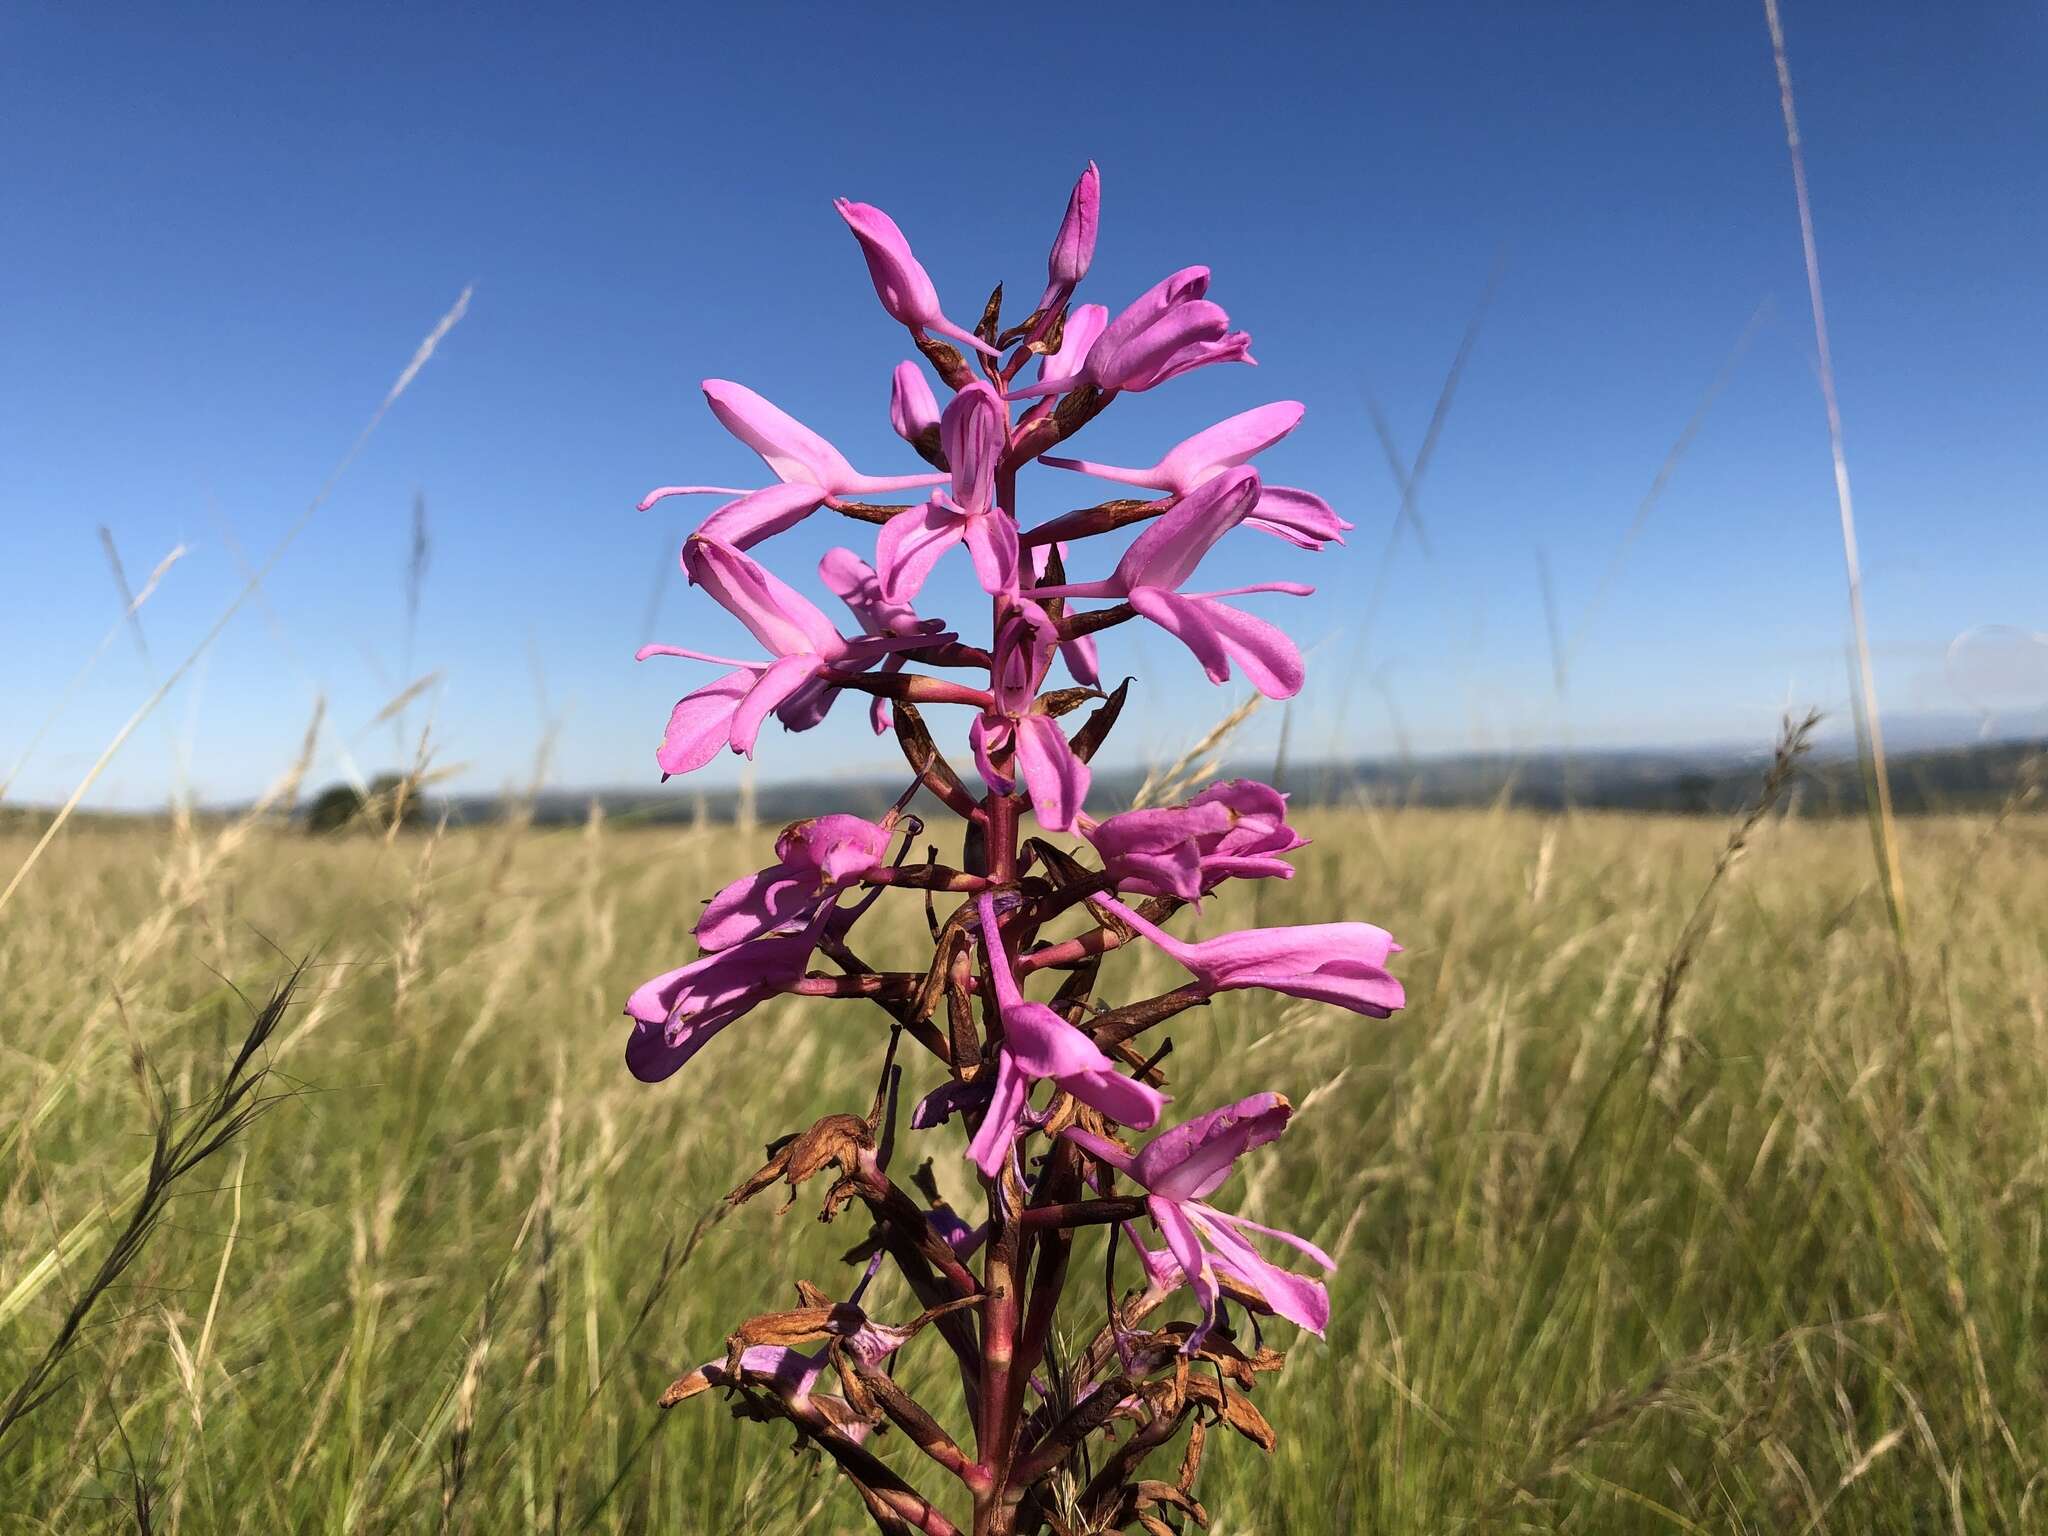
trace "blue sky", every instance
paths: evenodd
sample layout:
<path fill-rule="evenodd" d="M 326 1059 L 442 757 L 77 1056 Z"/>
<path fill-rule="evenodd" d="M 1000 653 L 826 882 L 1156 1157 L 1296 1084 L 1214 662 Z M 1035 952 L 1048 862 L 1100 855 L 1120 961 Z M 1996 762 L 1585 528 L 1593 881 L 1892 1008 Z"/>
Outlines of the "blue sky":
<path fill-rule="evenodd" d="M 1000 277 L 1028 304 L 1073 176 L 1091 156 L 1104 170 L 1103 238 L 1084 295 L 1116 307 L 1172 268 L 1199 261 L 1261 358 L 1118 402 L 1074 451 L 1139 464 L 1219 417 L 1279 397 L 1308 402 L 1305 425 L 1263 464 L 1272 479 L 1318 488 L 1360 525 L 1349 546 L 1311 558 L 1245 533 L 1219 562 L 1231 579 L 1308 579 L 1316 597 L 1261 601 L 1314 650 L 1292 737 L 1299 753 L 1760 740 L 1785 706 L 1845 700 L 1843 567 L 1786 156 L 1761 11 L 1735 6 L 1183 6 L 950 14 L 865 6 L 429 8 L 11 6 L 0 24 L 0 171 L 8 213 L 0 287 L 0 640 L 11 660 L 0 708 L 0 774 L 52 717 L 9 798 L 58 799 L 215 618 L 302 510 L 434 320 L 473 282 L 473 306 L 249 605 L 109 769 L 91 804 L 158 805 L 181 782 L 206 800 L 250 794 L 290 760 L 318 694 L 329 704 L 318 778 L 392 762 L 392 728 L 367 724 L 406 680 L 404 582 L 414 495 L 424 497 L 433 552 L 409 671 L 441 678 L 411 714 L 477 790 L 525 779 L 550 722 L 554 783 L 647 783 L 666 710 L 704 668 L 633 661 L 660 566 L 708 502 L 632 510 L 648 486 L 681 480 L 753 483 L 760 467 L 702 408 L 700 377 L 744 379 L 881 473 L 918 467 L 886 426 L 887 374 L 906 353 L 829 201 L 843 193 L 890 209 L 960 316 Z M 2048 27 L 2038 6 L 1787 5 L 1884 702 L 1895 711 L 1963 710 L 1943 650 L 1972 625 L 2048 630 L 2048 313 L 2040 258 L 2048 245 Z M 1497 264 L 1498 287 L 1418 500 L 1432 553 L 1403 540 L 1370 635 L 1360 620 L 1399 500 L 1365 410 L 1370 395 L 1413 454 L 1459 340 Z M 1232 704 L 1170 640 L 1130 625 L 1107 645 L 1110 672 L 1143 673 L 1142 725 L 1121 732 L 1124 759 L 1168 752 Z M 1602 606 L 1586 608 L 1663 459 L 1759 304 L 1770 306 Z M 887 766 L 851 708 L 810 737 L 763 736 L 763 778 Z M 118 613 L 98 525 L 108 526 L 134 581 L 175 545 L 189 549 L 141 613 L 148 657 L 124 633 L 71 689 Z M 660 599 L 654 638 L 724 651 L 737 630 L 677 578 Z M 761 551 L 791 580 L 864 529 L 823 515 Z M 1554 682 L 1537 562 L 1547 559 L 1563 628 L 1585 632 L 1561 701 Z M 1027 519 L 1094 499 L 1071 477 L 1037 470 L 1019 491 Z M 929 609 L 970 590 L 964 558 L 933 584 Z"/>

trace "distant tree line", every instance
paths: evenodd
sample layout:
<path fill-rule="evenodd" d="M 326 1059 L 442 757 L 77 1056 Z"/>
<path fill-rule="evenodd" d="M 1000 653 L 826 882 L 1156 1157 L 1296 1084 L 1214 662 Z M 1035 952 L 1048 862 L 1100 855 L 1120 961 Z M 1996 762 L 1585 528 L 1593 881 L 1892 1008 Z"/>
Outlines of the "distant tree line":
<path fill-rule="evenodd" d="M 365 791 L 345 782 L 329 786 L 311 801 L 305 814 L 306 831 L 313 834 L 334 834 L 349 830 L 388 832 L 395 827 L 409 828 L 418 826 L 424 818 L 424 804 L 410 776 L 388 772 L 371 780 Z"/>

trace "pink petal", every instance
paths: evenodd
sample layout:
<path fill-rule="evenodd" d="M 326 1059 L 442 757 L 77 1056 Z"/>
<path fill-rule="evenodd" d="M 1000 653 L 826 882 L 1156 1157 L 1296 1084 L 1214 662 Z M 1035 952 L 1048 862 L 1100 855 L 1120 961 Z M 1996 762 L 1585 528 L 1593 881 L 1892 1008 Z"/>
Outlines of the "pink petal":
<path fill-rule="evenodd" d="M 963 535 L 983 590 L 993 595 L 1015 595 L 1018 590 L 1019 539 L 1015 524 L 1006 513 L 996 510 L 969 517 L 964 526 Z"/>
<path fill-rule="evenodd" d="M 968 1154 L 986 1177 L 996 1177 L 1004 1165 L 1028 1100 L 1028 1083 L 1005 1053 L 999 1053 L 996 1078 L 990 1103 L 979 1128 L 969 1145 Z"/>
<path fill-rule="evenodd" d="M 1015 729 L 1016 765 L 1030 796 L 1037 819 L 1048 831 L 1069 831 L 1084 805 L 1091 778 L 1089 767 L 1080 760 L 1055 721 L 1042 715 L 1028 715 L 1017 721 Z"/>
<path fill-rule="evenodd" d="M 1299 424 L 1306 408 L 1298 401 L 1279 401 L 1235 415 L 1181 442 L 1163 458 L 1158 468 L 1164 484 L 1180 490 L 1190 489 L 1219 469 L 1240 466 L 1290 433 Z"/>
<path fill-rule="evenodd" d="M 966 518 L 934 501 L 893 516 L 881 529 L 877 539 L 877 568 L 884 600 L 902 604 L 914 598 L 945 551 L 964 537 Z"/>
<path fill-rule="evenodd" d="M 1289 699 L 1299 692 L 1305 680 L 1305 669 L 1299 652 L 1293 641 L 1274 625 L 1216 600 L 1201 600 L 1205 618 L 1230 656 L 1243 668 L 1247 678 L 1262 695 L 1274 699 Z"/>
<path fill-rule="evenodd" d="M 708 952 L 726 949 L 810 915 L 820 898 L 815 881 L 798 878 L 779 866 L 747 876 L 724 887 L 708 903 L 694 930 L 699 946 Z"/>
<path fill-rule="evenodd" d="M 749 629 L 766 649 L 781 657 L 803 654 L 833 656 L 844 647 L 837 630 L 815 606 L 737 549 L 701 535 L 693 535 L 684 546 L 683 566 L 691 581 L 706 591 Z"/>
<path fill-rule="evenodd" d="M 1328 1323 L 1330 1312 L 1327 1290 L 1320 1282 L 1290 1273 L 1267 1261 L 1240 1235 L 1228 1227 L 1221 1215 L 1200 1207 L 1189 1208 L 1189 1215 L 1214 1253 L 1216 1266 L 1256 1288 L 1274 1314 L 1321 1336 Z"/>
<path fill-rule="evenodd" d="M 1176 1203 L 1154 1196 L 1147 1201 L 1148 1210 L 1195 1296 L 1203 1314 L 1203 1324 L 1182 1346 L 1189 1351 L 1199 1346 L 1214 1322 L 1219 1291 L 1208 1256 L 1193 1226 Z"/>
<path fill-rule="evenodd" d="M 767 715 L 816 677 L 819 667 L 818 657 L 802 654 L 780 658 L 762 674 L 734 714 L 731 735 L 731 745 L 735 751 L 752 757 L 759 730 Z"/>
<path fill-rule="evenodd" d="M 1058 1078 L 1114 1068 L 1114 1064 L 1089 1037 L 1044 1004 L 1020 1000 L 1005 1004 L 1001 1010 L 1004 1035 L 1001 1050 L 1013 1060 L 1019 1070 L 1032 1079 Z"/>
<path fill-rule="evenodd" d="M 1202 1199 L 1223 1183 L 1236 1159 L 1251 1149 L 1279 1138 L 1293 1112 L 1287 1101 L 1276 1093 L 1257 1094 L 1182 1124 L 1153 1138 L 1138 1156 L 1135 1175 L 1154 1193 L 1176 1200 Z"/>
<path fill-rule="evenodd" d="M 1062 344 L 1057 352 L 1041 358 L 1038 381 L 1031 385 L 1009 390 L 1009 399 L 1024 399 L 1060 393 L 1073 386 L 1083 375 L 1087 356 L 1109 322 L 1108 311 L 1101 304 L 1083 304 L 1069 311 L 1062 334 Z"/>
<path fill-rule="evenodd" d="M 697 530 L 700 535 L 743 550 L 802 521 L 826 501 L 825 492 L 820 487 L 805 481 L 778 483 L 746 495 L 715 510 Z"/>
<path fill-rule="evenodd" d="M 754 668 L 736 670 L 684 697 L 674 708 L 656 755 L 663 774 L 670 776 L 691 772 L 708 762 L 729 743 L 735 713 L 758 675 Z"/>
<path fill-rule="evenodd" d="M 1108 1067 L 1059 1077 L 1058 1085 L 1077 1099 L 1090 1105 L 1111 1120 L 1141 1130 L 1154 1126 L 1168 1098 L 1149 1086 Z"/>
<path fill-rule="evenodd" d="M 1282 538 L 1303 548 L 1318 550 L 1328 543 L 1344 543 L 1342 534 L 1352 529 L 1353 524 L 1339 516 L 1323 498 L 1305 490 L 1265 484 L 1262 488 L 1258 504 L 1244 520 L 1245 525 Z"/>
<path fill-rule="evenodd" d="M 1114 580 L 1128 590 L 1142 585 L 1174 590 L 1182 586 L 1214 544 L 1248 515 L 1259 498 L 1260 482 L 1257 473 L 1248 467 L 1224 471 L 1190 492 L 1139 535 L 1118 563 Z"/>
<path fill-rule="evenodd" d="M 729 431 L 755 451 L 781 479 L 829 487 L 854 472 L 841 454 L 826 440 L 746 386 L 729 380 L 707 379 L 702 382 L 703 393 L 713 413 Z"/>
<path fill-rule="evenodd" d="M 1147 586 L 1132 589 L 1129 599 L 1135 611 L 1171 633 L 1192 651 L 1211 681 L 1220 684 L 1228 681 L 1230 676 L 1229 655 L 1221 636 L 1209 620 L 1210 610 L 1221 605 L 1186 597 L 1167 590 Z"/>

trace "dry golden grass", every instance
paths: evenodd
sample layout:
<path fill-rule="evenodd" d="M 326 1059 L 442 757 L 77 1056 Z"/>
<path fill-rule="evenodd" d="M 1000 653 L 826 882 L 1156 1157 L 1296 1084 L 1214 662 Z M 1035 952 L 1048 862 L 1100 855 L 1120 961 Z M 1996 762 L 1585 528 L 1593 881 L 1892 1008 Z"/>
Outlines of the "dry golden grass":
<path fill-rule="evenodd" d="M 1358 810 L 1310 815 L 1299 878 L 1217 903 L 1206 924 L 1365 916 L 1402 936 L 1411 1008 L 1388 1024 L 1238 993 L 1174 1022 L 1171 1089 L 1185 1109 L 1270 1087 L 1302 1106 L 1294 1132 L 1225 1193 L 1247 1212 L 1313 1235 L 1341 1259 L 1330 1339 L 1292 1339 L 1292 1365 L 1260 1398 L 1282 1435 L 1272 1459 L 1241 1442 L 1212 1450 L 1203 1490 L 1217 1531 L 2017 1531 L 2043 1528 L 2042 1184 L 2048 1157 L 2048 828 L 2035 818 L 1933 818 L 1900 825 L 1915 922 L 1902 973 L 1861 825 L 1766 821 L 1723 884 L 1656 1030 L 1662 988 L 1727 829 L 1676 819 Z M 155 1090 L 187 1104 L 217 1081 L 261 998 L 303 956 L 313 960 L 268 1051 L 282 1102 L 180 1188 L 137 1262 L 94 1309 L 48 1400 L 0 1439 L 0 1531 L 859 1531 L 858 1503 L 768 1429 L 733 1422 L 711 1398 L 660 1415 L 653 1401 L 677 1370 L 720 1352 L 730 1323 L 785 1301 L 797 1275 L 832 1287 L 859 1228 L 755 1204 L 700 1228 L 767 1139 L 832 1108 L 865 1107 L 884 1034 L 881 1013 L 853 1001 L 778 1007 L 746 1019 L 665 1086 L 636 1085 L 619 1065 L 623 992 L 681 957 L 697 900 L 759 859 L 766 836 L 589 826 L 312 840 L 267 826 L 74 825 L 52 848 L 0 924 L 0 1396 L 39 1356 L 141 1190 Z M 875 962 L 913 957 L 923 921 L 908 894 L 876 919 Z M 963 1195 L 957 1139 L 929 1137 L 940 1182 Z M 1145 956 L 1122 956 L 1108 985 L 1137 992 Z M 31 840 L 4 833 L 0 864 L 15 867 Z"/>

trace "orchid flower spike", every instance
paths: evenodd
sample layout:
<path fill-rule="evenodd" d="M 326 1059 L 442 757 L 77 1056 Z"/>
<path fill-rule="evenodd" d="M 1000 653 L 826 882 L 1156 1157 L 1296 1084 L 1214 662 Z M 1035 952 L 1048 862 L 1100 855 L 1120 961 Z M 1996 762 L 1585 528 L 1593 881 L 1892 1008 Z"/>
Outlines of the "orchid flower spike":
<path fill-rule="evenodd" d="M 1203 297 L 1208 287 L 1209 268 L 1197 266 L 1175 272 L 1142 295 L 1099 332 L 1077 374 L 1051 384 L 1042 376 L 1038 383 L 1010 391 L 1013 399 L 1031 398 L 1088 384 L 1106 391 L 1146 391 L 1194 368 L 1222 362 L 1252 362 L 1249 334 L 1230 331 L 1228 313 Z"/>
<path fill-rule="evenodd" d="M 743 550 L 798 523 L 829 501 L 858 495 L 895 492 L 932 486 L 947 478 L 938 471 L 891 477 L 859 474 L 829 442 L 743 384 L 708 378 L 701 387 L 714 415 L 736 437 L 753 449 L 776 475 L 778 483 L 756 490 L 707 485 L 664 486 L 648 493 L 638 505 L 643 512 L 667 496 L 714 493 L 738 497 L 715 510 L 698 532 Z"/>
<path fill-rule="evenodd" d="M 846 639 L 815 606 L 735 548 L 698 533 L 686 543 L 682 563 L 690 578 L 747 627 L 775 659 L 756 663 L 663 644 L 643 647 L 635 659 L 663 655 L 711 662 L 735 669 L 679 701 L 673 712 L 656 758 L 665 776 L 690 772 L 710 761 L 722 745 L 751 757 L 761 726 L 772 712 L 791 730 L 806 730 L 823 719 L 837 693 L 821 679 L 827 669 L 864 670 L 891 652 L 931 645 L 940 637 L 922 632 Z"/>
<path fill-rule="evenodd" d="M 991 685 L 993 708 L 978 715 L 970 729 L 970 745 L 983 780 L 999 793 L 1012 793 L 1020 775 L 1040 824 L 1050 831 L 1068 831 L 1082 811 L 1091 780 L 1089 766 L 1078 757 L 1057 722 L 1042 710 L 1037 696 L 1059 642 L 1056 629 L 1039 604 L 1019 600 L 997 630 Z"/>
<path fill-rule="evenodd" d="M 1283 1095 L 1268 1093 L 1251 1096 L 1157 1135 L 1135 1156 L 1101 1136 L 1074 1126 L 1059 1133 L 1147 1191 L 1147 1213 L 1167 1243 L 1168 1252 L 1202 1308 L 1203 1321 L 1182 1345 L 1185 1353 L 1197 1351 L 1217 1321 L 1221 1274 L 1254 1291 L 1273 1313 L 1321 1336 L 1330 1316 L 1328 1294 L 1322 1283 L 1290 1273 L 1266 1260 L 1245 1236 L 1251 1232 L 1295 1248 L 1328 1272 L 1337 1269 L 1334 1259 L 1307 1239 L 1218 1210 L 1206 1202 L 1246 1152 L 1279 1138 L 1292 1115 L 1292 1106 Z M 1161 1271 L 1148 1261 L 1148 1273 L 1157 1281 Z"/>
<path fill-rule="evenodd" d="M 936 331 L 992 357 L 1000 355 L 997 349 L 944 317 L 934 284 L 911 250 L 910 245 L 893 219 L 877 207 L 840 197 L 833 203 L 861 246 L 878 297 L 888 314 L 914 332 Z"/>
<path fill-rule="evenodd" d="M 967 1152 L 984 1175 L 997 1178 L 1025 1121 L 1031 1082 L 1051 1078 L 1058 1088 L 1117 1122 L 1142 1130 L 1155 1124 L 1167 1098 L 1151 1087 L 1121 1074 L 1114 1063 L 1090 1038 L 1046 1005 L 1024 1000 L 1004 948 L 993 896 L 984 894 L 978 900 L 983 936 L 1003 1030 L 992 1097 Z"/>
<path fill-rule="evenodd" d="M 965 541 L 984 590 L 995 595 L 1017 591 L 1020 550 L 1015 519 L 994 503 L 997 467 L 1008 440 L 1008 412 L 998 392 L 986 382 L 977 381 L 956 393 L 940 420 L 941 445 L 952 471 L 951 494 L 936 494 L 929 503 L 892 516 L 878 536 L 876 564 L 885 598 L 902 603 L 915 596 L 947 548 Z"/>
<path fill-rule="evenodd" d="M 1128 468 L 1084 460 L 1042 455 L 1040 463 L 1121 483 L 1186 495 L 1228 469 L 1241 466 L 1289 434 L 1299 423 L 1306 408 L 1298 401 L 1280 401 L 1240 413 L 1179 443 L 1151 468 Z M 1342 535 L 1354 525 L 1338 516 L 1324 499 L 1308 491 L 1262 483 L 1258 503 L 1244 519 L 1246 525 L 1285 539 L 1303 548 L 1319 550 L 1328 542 L 1343 543 Z"/>
<path fill-rule="evenodd" d="M 1032 588 L 1028 597 L 1119 598 L 1182 641 L 1194 653 L 1212 682 L 1227 682 L 1234 659 L 1260 693 L 1272 699 L 1290 698 L 1300 690 L 1305 676 L 1301 656 L 1293 641 L 1275 626 L 1218 600 L 1225 597 L 1262 592 L 1308 595 L 1314 589 L 1298 583 L 1258 583 L 1207 593 L 1184 593 L 1178 590 L 1216 541 L 1248 516 L 1260 499 L 1260 481 L 1254 469 L 1241 467 L 1226 470 L 1201 485 L 1148 527 L 1129 547 L 1110 579 Z"/>
<path fill-rule="evenodd" d="M 1195 943 L 1179 940 L 1108 895 L 1089 898 L 1103 912 L 1129 925 L 1189 971 L 1205 993 L 1255 988 L 1334 1005 L 1369 1017 L 1386 1018 L 1406 1003 L 1403 985 L 1384 967 L 1400 947 L 1385 930 L 1359 921 L 1247 929 Z"/>
<path fill-rule="evenodd" d="M 1085 276 L 1091 264 L 1098 232 L 1100 204 L 1100 172 L 1092 160 L 1076 183 L 1064 217 L 1048 257 L 1048 284 L 1035 309 L 1044 314 L 1065 302 Z"/>

